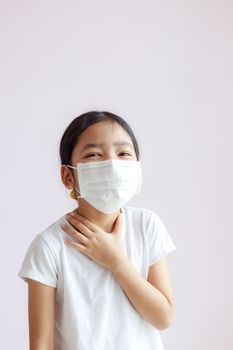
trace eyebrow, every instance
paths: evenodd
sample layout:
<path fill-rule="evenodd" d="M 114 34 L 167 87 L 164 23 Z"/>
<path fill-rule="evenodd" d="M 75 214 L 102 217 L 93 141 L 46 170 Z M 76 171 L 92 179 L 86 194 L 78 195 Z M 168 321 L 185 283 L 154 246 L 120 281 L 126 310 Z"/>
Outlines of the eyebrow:
<path fill-rule="evenodd" d="M 85 145 L 81 150 L 81 152 L 82 152 L 90 148 L 99 148 L 103 147 L 103 143 L 101 144 L 91 143 L 89 143 Z M 130 146 L 132 149 L 132 145 L 130 143 L 126 142 L 116 142 L 112 144 L 115 146 Z"/>

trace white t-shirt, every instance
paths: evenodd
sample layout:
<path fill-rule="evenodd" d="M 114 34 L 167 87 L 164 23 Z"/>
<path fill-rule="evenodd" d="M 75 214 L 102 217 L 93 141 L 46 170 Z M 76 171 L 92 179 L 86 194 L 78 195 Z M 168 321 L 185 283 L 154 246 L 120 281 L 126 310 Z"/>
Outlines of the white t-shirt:
<path fill-rule="evenodd" d="M 35 236 L 27 251 L 20 270 L 17 275 L 27 282 L 26 277 L 40 282 L 46 285 L 56 288 L 56 309 L 55 346 L 56 350 L 147 350 L 164 350 L 163 344 L 159 330 L 154 327 L 139 314 L 129 300 L 120 284 L 110 270 L 94 262 L 91 258 L 72 247 L 65 245 L 63 240 L 64 236 L 73 239 L 59 226 L 63 223 L 69 224 L 64 215 L 40 233 Z M 140 274 L 147 280 L 148 268 L 176 248 L 164 224 L 157 214 L 149 209 L 127 206 L 122 206 L 123 215 L 122 236 L 125 254 Z"/>

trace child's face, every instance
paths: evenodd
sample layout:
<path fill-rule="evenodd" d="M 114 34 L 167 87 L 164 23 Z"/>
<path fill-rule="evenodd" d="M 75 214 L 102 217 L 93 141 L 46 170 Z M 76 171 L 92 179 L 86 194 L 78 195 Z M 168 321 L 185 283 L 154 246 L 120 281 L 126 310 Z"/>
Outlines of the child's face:
<path fill-rule="evenodd" d="M 94 124 L 88 127 L 82 134 L 77 144 L 73 150 L 70 165 L 75 166 L 79 163 L 82 163 L 113 159 L 129 160 L 136 161 L 137 159 L 133 144 L 131 139 L 127 132 L 116 122 L 112 123 L 108 121 L 102 121 Z M 71 170 L 70 170 L 62 164 L 61 175 L 62 173 L 62 180 L 68 189 L 73 188 L 73 181 L 70 175 Z M 73 174 L 74 174 L 76 183 L 79 189 L 77 174 L 77 172 L 74 168 Z M 87 145 L 92 144 L 92 147 Z M 96 145 L 101 144 L 101 147 Z M 120 143 L 115 145 L 114 143 Z"/>

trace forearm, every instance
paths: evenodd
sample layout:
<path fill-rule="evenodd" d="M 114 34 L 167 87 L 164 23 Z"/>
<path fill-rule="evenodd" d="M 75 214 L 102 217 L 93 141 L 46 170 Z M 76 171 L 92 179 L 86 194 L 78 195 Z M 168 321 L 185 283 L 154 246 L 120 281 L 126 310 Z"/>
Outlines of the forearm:
<path fill-rule="evenodd" d="M 38 343 L 40 344 L 30 345 L 30 350 L 54 350 L 54 346 L 51 346 L 47 344 L 42 343 Z"/>
<path fill-rule="evenodd" d="M 111 268 L 112 272 L 124 290 L 130 301 L 141 316 L 144 318 L 156 328 L 160 330 L 167 328 L 170 325 L 173 311 L 172 308 L 167 299 L 161 292 L 150 283 L 146 280 L 143 277 L 134 267 L 127 257 L 124 255 L 122 255 L 112 269 Z"/>

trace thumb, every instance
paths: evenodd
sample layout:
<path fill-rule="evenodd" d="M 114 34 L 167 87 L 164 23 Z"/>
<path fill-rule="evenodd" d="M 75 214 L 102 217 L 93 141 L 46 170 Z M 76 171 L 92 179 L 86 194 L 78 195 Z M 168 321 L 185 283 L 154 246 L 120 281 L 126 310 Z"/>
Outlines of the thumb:
<path fill-rule="evenodd" d="M 119 213 L 119 214 L 116 220 L 114 228 L 113 233 L 118 234 L 122 233 L 121 232 L 122 224 L 122 215 L 123 217 L 122 213 Z"/>

